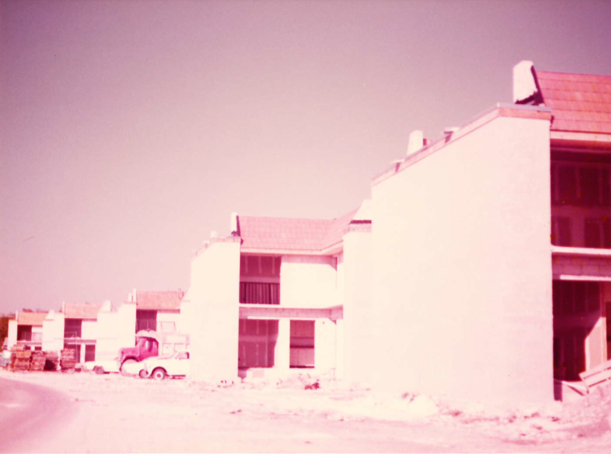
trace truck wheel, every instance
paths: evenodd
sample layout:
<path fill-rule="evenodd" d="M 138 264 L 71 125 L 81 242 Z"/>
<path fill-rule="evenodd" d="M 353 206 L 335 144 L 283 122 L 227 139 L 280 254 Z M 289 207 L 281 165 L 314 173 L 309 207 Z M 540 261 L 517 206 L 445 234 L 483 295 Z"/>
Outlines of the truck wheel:
<path fill-rule="evenodd" d="M 160 381 L 165 379 L 167 375 L 165 370 L 161 368 L 158 368 L 153 371 L 151 376 L 152 376 L 153 379 Z"/>
<path fill-rule="evenodd" d="M 96 366 L 94 369 L 94 372 L 99 375 L 101 375 L 105 373 L 104 368 L 100 366 Z"/>
<path fill-rule="evenodd" d="M 148 378 L 148 374 L 146 370 L 145 369 L 141 369 L 139 373 L 139 377 L 142 379 L 144 379 Z"/>
<path fill-rule="evenodd" d="M 137 363 L 137 361 L 133 359 L 128 359 L 123 362 L 120 369 L 121 375 L 126 376 L 134 375 L 127 372 L 126 369 L 129 369 L 132 365 Z"/>

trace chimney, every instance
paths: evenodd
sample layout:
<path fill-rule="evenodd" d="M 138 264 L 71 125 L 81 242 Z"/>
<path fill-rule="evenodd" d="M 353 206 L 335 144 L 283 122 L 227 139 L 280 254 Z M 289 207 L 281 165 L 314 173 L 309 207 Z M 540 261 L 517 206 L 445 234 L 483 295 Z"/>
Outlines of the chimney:
<path fill-rule="evenodd" d="M 453 134 L 459 130 L 461 128 L 455 127 L 446 127 L 443 132 L 445 136 L 448 136 Z"/>
<path fill-rule="evenodd" d="M 536 105 L 542 103 L 541 93 L 539 91 L 533 62 L 531 61 L 523 60 L 513 67 L 513 101 L 517 104 L 534 104 Z"/>
<path fill-rule="evenodd" d="M 239 235 L 238 224 L 238 214 L 237 212 L 233 212 L 231 213 L 231 217 L 230 234 L 233 236 L 237 236 Z"/>
<path fill-rule="evenodd" d="M 407 156 L 411 155 L 422 148 L 426 143 L 426 139 L 424 139 L 423 132 L 422 130 L 415 130 L 410 133 L 408 143 Z"/>

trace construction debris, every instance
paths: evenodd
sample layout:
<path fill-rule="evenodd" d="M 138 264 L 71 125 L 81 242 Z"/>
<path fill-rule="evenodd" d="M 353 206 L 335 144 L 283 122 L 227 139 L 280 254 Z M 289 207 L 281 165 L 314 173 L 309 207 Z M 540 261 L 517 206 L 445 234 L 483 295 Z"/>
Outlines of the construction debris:
<path fill-rule="evenodd" d="M 19 372 L 24 371 L 29 371 L 30 365 L 31 353 L 33 352 L 27 351 L 15 351 L 11 353 L 11 361 L 9 366 L 10 370 Z"/>
<path fill-rule="evenodd" d="M 45 353 L 41 351 L 34 351 L 31 356 L 30 367 L 29 371 L 43 371 L 45 366 L 46 359 L 45 357 Z"/>
<path fill-rule="evenodd" d="M 65 372 L 75 372 L 75 367 L 77 362 L 75 358 L 75 351 L 72 349 L 65 349 L 61 351 L 61 359 L 60 363 L 61 365 L 61 370 Z"/>

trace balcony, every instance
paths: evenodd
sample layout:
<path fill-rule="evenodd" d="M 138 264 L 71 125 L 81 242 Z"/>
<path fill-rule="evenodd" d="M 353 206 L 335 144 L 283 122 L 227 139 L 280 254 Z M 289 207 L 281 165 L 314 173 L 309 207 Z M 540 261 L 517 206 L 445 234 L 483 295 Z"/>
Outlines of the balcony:
<path fill-rule="evenodd" d="M 244 282 L 240 282 L 239 301 L 242 304 L 252 304 L 275 305 L 279 305 L 280 303 L 279 283 L 264 283 Z"/>

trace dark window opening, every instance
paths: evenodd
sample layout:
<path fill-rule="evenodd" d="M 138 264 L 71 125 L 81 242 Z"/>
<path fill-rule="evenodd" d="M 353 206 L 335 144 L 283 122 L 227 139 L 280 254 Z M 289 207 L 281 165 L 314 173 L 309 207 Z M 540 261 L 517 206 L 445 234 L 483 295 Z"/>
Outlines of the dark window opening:
<path fill-rule="evenodd" d="M 290 368 L 315 368 L 315 322 L 312 320 L 291 320 L 290 325 Z"/>
<path fill-rule="evenodd" d="M 95 345 L 86 345 L 85 348 L 85 361 L 95 361 Z"/>
<path fill-rule="evenodd" d="M 239 297 L 239 302 L 246 304 L 255 304 L 280 305 L 279 284 L 275 283 L 264 283 L 244 282 L 240 282 Z"/>
<path fill-rule="evenodd" d="M 238 360 L 238 367 L 242 369 L 253 368 L 270 368 L 274 366 L 275 362 L 275 351 L 278 335 L 278 320 L 262 320 L 240 319 L 239 323 Z"/>
<path fill-rule="evenodd" d="M 553 280 L 553 315 L 559 316 L 584 314 L 590 312 L 600 312 L 601 293 L 599 282 L 575 281 L 567 281 Z"/>
<path fill-rule="evenodd" d="M 610 172 L 608 167 L 603 167 L 603 164 L 593 165 L 581 165 L 565 163 L 552 163 L 551 180 L 552 203 L 558 205 L 601 206 L 611 206 L 611 193 Z"/>
<path fill-rule="evenodd" d="M 77 363 L 81 362 L 80 361 L 81 355 L 81 345 L 79 344 L 72 344 L 64 343 L 64 349 L 69 350 L 73 350 L 74 352 L 74 358 Z"/>
<path fill-rule="evenodd" d="M 32 339 L 32 326 L 28 325 L 18 325 L 17 334 L 17 340 L 20 341 L 31 341 Z"/>
<path fill-rule="evenodd" d="M 584 228 L 585 234 L 585 246 L 592 248 L 611 248 L 611 225 L 607 217 L 601 218 L 589 218 L 585 219 L 585 224 Z"/>
<path fill-rule="evenodd" d="M 143 330 L 148 330 L 157 331 L 157 310 L 136 310 L 136 332 Z"/>
<path fill-rule="evenodd" d="M 64 329 L 64 338 L 82 338 L 82 319 L 66 319 Z"/>
<path fill-rule="evenodd" d="M 571 246 L 571 222 L 570 218 L 566 217 L 558 216 L 552 216 L 552 244 L 559 246 Z"/>
<path fill-rule="evenodd" d="M 553 323 L 554 335 L 553 346 L 554 378 L 564 380 L 579 380 L 579 374 L 585 370 L 586 364 L 586 339 L 600 319 L 601 311 L 602 292 L 600 283 L 584 281 L 566 281 L 554 280 L 553 285 Z"/>

